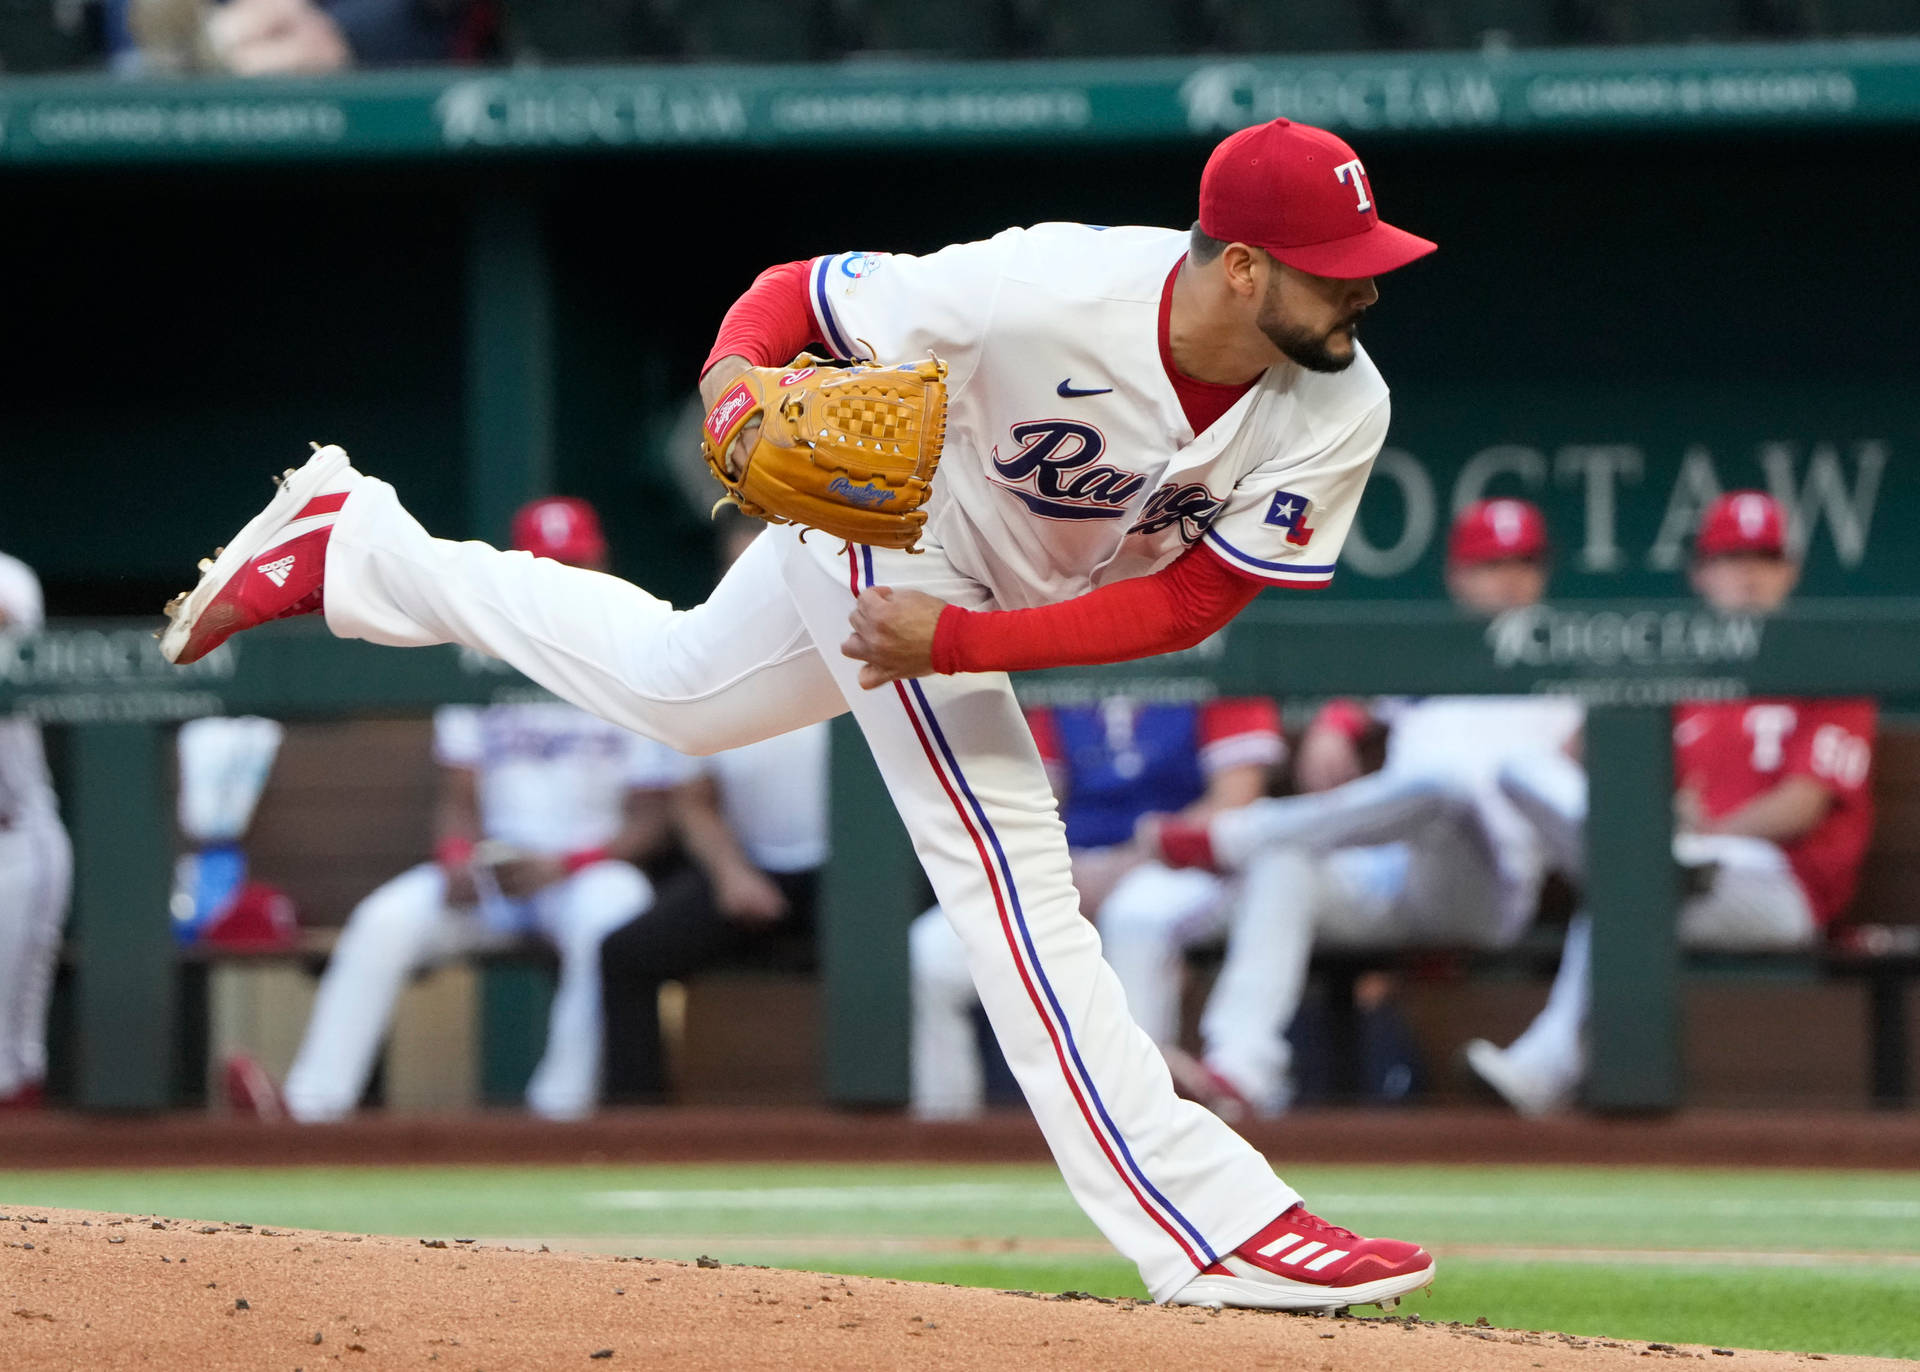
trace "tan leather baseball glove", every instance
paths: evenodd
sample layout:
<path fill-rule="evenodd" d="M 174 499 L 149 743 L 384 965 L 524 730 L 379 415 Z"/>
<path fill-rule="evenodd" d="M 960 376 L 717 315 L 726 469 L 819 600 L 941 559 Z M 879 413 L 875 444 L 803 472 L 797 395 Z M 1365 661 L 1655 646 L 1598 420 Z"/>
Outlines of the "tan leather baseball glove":
<path fill-rule="evenodd" d="M 709 465 L 729 493 L 722 501 L 769 522 L 801 524 L 855 543 L 914 551 L 926 519 L 924 508 L 945 438 L 947 364 L 935 358 L 894 367 L 858 363 L 839 368 L 804 354 L 788 367 L 749 369 L 730 385 L 710 410 L 703 427 L 702 446 Z M 761 425 L 749 448 L 735 442 L 756 417 Z"/>

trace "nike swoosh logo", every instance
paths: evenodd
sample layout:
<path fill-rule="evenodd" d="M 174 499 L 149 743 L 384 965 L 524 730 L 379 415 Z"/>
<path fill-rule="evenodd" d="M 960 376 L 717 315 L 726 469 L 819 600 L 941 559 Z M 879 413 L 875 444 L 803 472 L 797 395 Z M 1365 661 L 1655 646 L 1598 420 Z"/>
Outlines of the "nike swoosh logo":
<path fill-rule="evenodd" d="M 1113 388 L 1077 388 L 1072 386 L 1070 377 L 1060 383 L 1057 388 L 1057 394 L 1063 398 L 1071 398 L 1091 396 L 1110 393 Z"/>

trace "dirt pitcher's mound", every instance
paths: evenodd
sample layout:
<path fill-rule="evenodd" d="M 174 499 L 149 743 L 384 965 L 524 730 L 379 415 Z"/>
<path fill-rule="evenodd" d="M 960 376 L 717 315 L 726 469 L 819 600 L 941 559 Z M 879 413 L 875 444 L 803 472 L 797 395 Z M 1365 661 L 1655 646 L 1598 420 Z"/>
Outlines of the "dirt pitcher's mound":
<path fill-rule="evenodd" d="M 608 1365 L 653 1368 L 930 1368 L 1028 1372 L 1041 1367 L 1293 1368 L 1332 1372 L 1366 1369 L 1629 1369 L 1678 1358 L 1741 1372 L 1793 1368 L 1822 1372 L 1901 1366 L 1884 1360 L 1707 1350 L 1405 1322 L 1202 1311 L 765 1269 L 480 1246 L 454 1236 L 399 1239 L 0 1205 L 0 1360 L 7 1369 L 301 1369 L 427 1367 L 494 1372 Z"/>

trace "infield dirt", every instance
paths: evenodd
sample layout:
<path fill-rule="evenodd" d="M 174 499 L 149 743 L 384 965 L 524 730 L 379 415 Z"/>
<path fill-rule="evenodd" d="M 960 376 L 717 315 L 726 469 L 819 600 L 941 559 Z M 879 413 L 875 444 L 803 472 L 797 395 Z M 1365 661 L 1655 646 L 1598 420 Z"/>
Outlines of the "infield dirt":
<path fill-rule="evenodd" d="M 1844 1372 L 1912 1366 L 1884 1359 L 1697 1348 L 1387 1319 L 1308 1317 L 1189 1309 L 759 1268 L 480 1245 L 453 1235 L 392 1238 L 0 1205 L 0 1363 L 8 1369 L 301 1369 L 426 1367 L 503 1372 L 579 1365 L 688 1369 L 978 1369 L 1206 1367 L 1344 1372 L 1366 1369 L 1622 1369 L 1684 1360 L 1748 1372 Z"/>

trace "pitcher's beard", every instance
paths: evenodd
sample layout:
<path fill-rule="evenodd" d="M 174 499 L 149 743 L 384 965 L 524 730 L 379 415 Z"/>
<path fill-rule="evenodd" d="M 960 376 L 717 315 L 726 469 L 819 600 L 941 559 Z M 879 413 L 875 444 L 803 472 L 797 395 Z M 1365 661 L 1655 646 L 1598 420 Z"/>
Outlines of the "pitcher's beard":
<path fill-rule="evenodd" d="M 1333 352 L 1330 346 L 1332 338 L 1353 326 L 1344 325 L 1325 334 L 1317 334 L 1301 328 L 1286 326 L 1264 313 L 1258 322 L 1262 331 L 1282 354 L 1304 368 L 1320 373 L 1337 373 L 1349 367 L 1358 354 L 1352 336 L 1348 335 L 1348 350 L 1343 354 Z"/>

